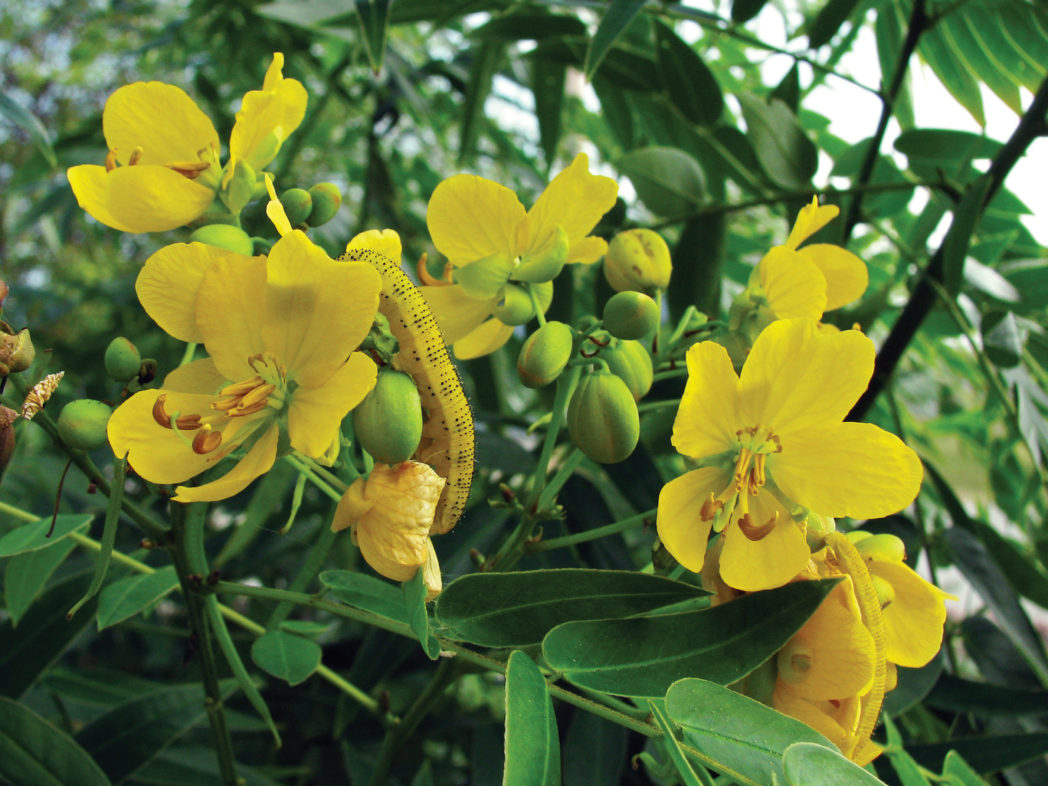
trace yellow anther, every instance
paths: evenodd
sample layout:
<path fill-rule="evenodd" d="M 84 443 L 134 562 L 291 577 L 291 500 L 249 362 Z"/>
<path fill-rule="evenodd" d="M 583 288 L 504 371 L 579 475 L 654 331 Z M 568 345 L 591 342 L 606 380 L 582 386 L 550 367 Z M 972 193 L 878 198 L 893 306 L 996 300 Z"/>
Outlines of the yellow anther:
<path fill-rule="evenodd" d="M 132 152 L 129 158 L 128 165 L 133 166 L 138 164 L 144 152 L 143 147 L 136 147 Z"/>
<path fill-rule="evenodd" d="M 200 455 L 204 455 L 213 451 L 221 445 L 222 441 L 222 433 L 212 430 L 210 426 L 206 425 L 193 437 L 192 446 L 194 452 Z"/>
<path fill-rule="evenodd" d="M 113 171 L 118 167 L 118 163 L 116 150 L 108 150 L 105 161 L 105 168 L 107 172 Z"/>
<path fill-rule="evenodd" d="M 743 534 L 751 541 L 757 541 L 761 540 L 769 534 L 775 527 L 779 515 L 777 510 L 766 523 L 757 526 L 753 521 L 751 516 L 747 513 L 740 518 L 738 522 L 739 527 Z"/>

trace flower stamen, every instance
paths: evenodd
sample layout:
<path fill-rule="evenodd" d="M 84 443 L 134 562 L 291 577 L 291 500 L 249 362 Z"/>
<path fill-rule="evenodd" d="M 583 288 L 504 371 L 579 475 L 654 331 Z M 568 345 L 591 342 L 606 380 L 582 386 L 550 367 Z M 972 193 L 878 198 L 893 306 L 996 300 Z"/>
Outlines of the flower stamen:
<path fill-rule="evenodd" d="M 222 442 L 222 433 L 214 430 L 209 425 L 205 424 L 201 430 L 195 435 L 192 441 L 192 450 L 199 455 L 203 455 L 212 452 L 220 446 Z"/>

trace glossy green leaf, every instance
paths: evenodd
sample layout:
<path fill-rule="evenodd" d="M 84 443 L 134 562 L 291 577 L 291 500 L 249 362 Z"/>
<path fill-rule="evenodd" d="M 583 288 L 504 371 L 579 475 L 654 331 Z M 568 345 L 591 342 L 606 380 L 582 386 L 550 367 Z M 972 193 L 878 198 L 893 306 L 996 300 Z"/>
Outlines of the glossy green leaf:
<path fill-rule="evenodd" d="M 932 786 L 922 772 L 917 764 L 905 749 L 902 738 L 890 717 L 886 715 L 883 719 L 887 737 L 887 747 L 886 754 L 895 772 L 903 786 Z"/>
<path fill-rule="evenodd" d="M 832 37 L 838 33 L 859 4 L 859 0 L 829 0 L 820 7 L 813 19 L 807 25 L 808 45 L 812 50 L 829 43 Z"/>
<path fill-rule="evenodd" d="M 669 147 L 653 146 L 638 149 L 624 155 L 615 163 L 619 172 L 630 179 L 639 197 L 651 211 L 661 216 L 680 216 L 694 212 L 706 199 L 705 178 L 698 162 L 685 151 Z"/>
<path fill-rule="evenodd" d="M 767 591 L 750 594 L 732 602 L 701 611 L 622 619 L 568 622 L 553 629 L 543 641 L 543 655 L 550 666 L 581 687 L 624 696 L 662 697 L 675 680 L 696 676 L 725 686 L 742 678 L 781 648 L 814 612 L 836 581 L 806 581 Z"/>
<path fill-rule="evenodd" d="M 1048 755 L 1048 732 L 1036 732 L 1026 734 L 991 735 L 967 737 L 955 737 L 944 743 L 908 746 L 907 750 L 917 763 L 930 770 L 941 771 L 947 754 L 953 749 L 978 773 L 992 773 Z"/>
<path fill-rule="evenodd" d="M 149 574 L 140 574 L 121 579 L 105 587 L 99 595 L 97 624 L 99 630 L 114 625 L 139 613 L 174 590 L 180 585 L 173 566 L 168 566 Z"/>
<path fill-rule="evenodd" d="M 943 31 L 943 25 L 939 24 L 932 27 L 923 33 L 918 46 L 918 52 L 932 69 L 936 76 L 947 90 L 972 116 L 981 127 L 986 125 L 983 103 L 979 90 L 979 82 L 970 71 L 966 63 L 957 56 Z"/>
<path fill-rule="evenodd" d="M 956 751 L 949 751 L 945 758 L 943 773 L 945 783 L 949 786 L 986 786 L 986 781 L 980 777 Z"/>
<path fill-rule="evenodd" d="M 565 784 L 589 783 L 599 786 L 616 786 L 622 782 L 627 760 L 628 731 L 622 726 L 577 707 L 565 735 L 563 750 L 563 780 Z"/>
<path fill-rule="evenodd" d="M 355 0 L 354 4 L 362 32 L 365 49 L 373 72 L 377 75 L 381 70 L 385 52 L 391 5 L 393 0 Z"/>
<path fill-rule="evenodd" d="M 22 525 L 6 533 L 0 540 L 0 558 L 7 557 L 49 547 L 73 532 L 81 532 L 87 529 L 92 519 L 92 515 L 61 514 L 56 518 L 53 531 L 50 517 L 40 519 Z"/>
<path fill-rule="evenodd" d="M 310 639 L 280 630 L 270 630 L 252 642 L 251 655 L 256 665 L 273 676 L 285 680 L 290 685 L 296 685 L 307 679 L 320 664 L 322 655 L 321 647 Z"/>
<path fill-rule="evenodd" d="M 935 687 L 937 682 L 942 678 L 943 668 L 943 662 L 941 652 L 924 666 L 919 668 L 911 668 L 897 667 L 897 686 L 885 695 L 883 706 L 883 711 L 891 715 L 899 715 L 925 698 Z"/>
<path fill-rule="evenodd" d="M 160 692 L 125 702 L 86 726 L 77 733 L 76 739 L 113 781 L 118 782 L 130 776 L 145 765 L 167 746 L 195 726 L 206 723 L 205 693 L 201 685 L 193 683 L 169 687 Z M 220 687 L 223 696 L 229 696 L 236 687 L 235 680 L 222 680 Z"/>
<path fill-rule="evenodd" d="M 1023 111 L 1015 66 L 1016 54 L 1010 47 L 992 47 L 989 39 L 973 25 L 964 9 L 946 15 L 936 27 L 941 27 L 943 37 L 957 58 L 1004 103 L 1019 116 Z"/>
<path fill-rule="evenodd" d="M 530 60 L 531 78 L 531 87 L 535 102 L 535 113 L 538 121 L 541 145 L 547 166 L 553 165 L 561 132 L 561 120 L 567 71 L 567 67 L 563 64 L 540 57 L 535 57 Z"/>
<path fill-rule="evenodd" d="M 873 25 L 882 84 L 888 84 L 892 82 L 905 36 L 904 25 L 908 24 L 904 5 L 899 2 L 890 2 L 881 6 L 875 16 Z M 914 114 L 910 73 L 903 78 L 893 107 L 895 116 L 904 130 L 914 125 Z"/>
<path fill-rule="evenodd" d="M 412 579 L 402 584 L 402 593 L 403 601 L 410 626 L 421 644 L 427 656 L 434 660 L 440 655 L 440 644 L 430 630 L 430 622 L 427 607 L 427 599 L 428 589 L 425 583 L 422 569 L 420 568 Z"/>
<path fill-rule="evenodd" d="M 1048 691 L 1023 689 L 968 680 L 944 674 L 925 700 L 928 706 L 952 712 L 967 713 L 984 717 L 1011 717 L 1044 713 L 1048 703 Z"/>
<path fill-rule="evenodd" d="M 108 786 L 110 780 L 88 753 L 62 731 L 21 704 L 0 696 L 0 781 L 18 786 Z"/>
<path fill-rule="evenodd" d="M 731 9 L 731 18 L 734 23 L 743 23 L 755 17 L 769 0 L 732 0 Z"/>
<path fill-rule="evenodd" d="M 757 158 L 764 171 L 775 184 L 787 189 L 801 189 L 807 187 L 817 168 L 818 159 L 816 147 L 806 134 L 796 117 L 782 101 L 773 98 L 770 104 L 751 94 L 740 94 L 739 98 L 747 128 L 746 136 L 752 145 Z"/>
<path fill-rule="evenodd" d="M 659 702 L 649 700 L 648 704 L 651 714 L 662 732 L 659 742 L 665 751 L 685 786 L 705 786 L 699 775 L 685 756 L 677 739 L 664 710 L 658 706 Z M 705 778 L 705 784 L 709 784 L 709 779 Z"/>
<path fill-rule="evenodd" d="M 689 45 L 679 38 L 672 28 L 660 22 L 655 22 L 656 62 L 663 90 L 676 108 L 680 110 L 687 119 L 696 124 L 710 126 L 716 123 L 723 110 L 723 97 L 715 76 L 700 57 Z"/>
<path fill-rule="evenodd" d="M 529 10 L 496 16 L 475 30 L 471 31 L 470 38 L 492 38 L 507 41 L 532 40 L 541 40 L 552 37 L 569 36 L 583 36 L 586 32 L 586 25 L 576 16 L 546 13 Z"/>
<path fill-rule="evenodd" d="M 560 756 L 556 722 L 548 686 L 540 670 L 526 654 L 515 650 L 509 657 L 506 674 L 505 769 L 503 783 L 509 786 L 560 786 Z"/>
<path fill-rule="evenodd" d="M 5 607 L 15 625 L 47 583 L 53 573 L 75 548 L 76 543 L 68 539 L 64 539 L 48 547 L 18 554 L 8 560 L 4 569 L 4 593 Z"/>
<path fill-rule="evenodd" d="M 786 749 L 783 760 L 786 782 L 792 786 L 840 786 L 844 784 L 851 786 L 883 786 L 884 782 L 849 760 L 835 749 L 808 742 L 797 742 Z"/>
<path fill-rule="evenodd" d="M 472 155 L 484 116 L 483 106 L 492 86 L 492 82 L 505 46 L 501 41 L 484 41 L 473 49 L 473 58 L 470 68 L 466 92 L 461 113 L 459 156 L 460 162 L 468 160 Z"/>
<path fill-rule="evenodd" d="M 953 219 L 942 246 L 943 262 L 942 284 L 951 295 L 956 295 L 960 290 L 965 262 L 972 235 L 976 230 L 990 183 L 989 177 L 983 177 L 976 183 L 971 185 L 960 202 L 953 211 Z"/>
<path fill-rule="evenodd" d="M 52 144 L 50 134 L 38 118 L 13 100 L 6 94 L 0 93 L 0 115 L 27 134 L 30 140 L 51 167 L 56 167 L 57 159 Z"/>
<path fill-rule="evenodd" d="M 618 38 L 644 5 L 645 0 L 612 0 L 602 18 L 586 52 L 584 63 L 582 69 L 587 79 L 591 79 L 605 57 Z"/>
<path fill-rule="evenodd" d="M 683 728 L 685 741 L 718 764 L 710 764 L 728 777 L 744 783 L 767 784 L 776 779 L 783 783 L 782 756 L 791 744 L 801 741 L 813 743 L 819 746 L 833 746 L 826 738 L 803 723 L 784 715 L 761 703 L 707 680 L 689 678 L 673 683 L 666 695 L 666 708 L 671 719 Z"/>
<path fill-rule="evenodd" d="M 622 617 L 642 614 L 663 606 L 704 596 L 706 592 L 693 586 L 661 577 L 628 571 L 602 571 L 569 568 L 520 572 L 470 574 L 451 582 L 437 598 L 435 608 L 437 617 L 449 637 L 489 647 L 511 647 L 538 643 L 555 626 L 567 621 Z"/>
<path fill-rule="evenodd" d="M 965 9 L 974 26 L 988 36 L 993 35 L 999 42 L 994 48 L 1004 49 L 1010 47 L 1017 58 L 1011 61 L 1023 84 L 1029 91 L 1035 91 L 1048 73 L 1048 13 L 1042 4 L 1030 3 L 1017 3 L 1010 0 L 993 0 L 993 2 L 977 3 Z"/>
<path fill-rule="evenodd" d="M 1001 142 L 973 133 L 959 130 L 945 129 L 922 128 L 904 131 L 895 139 L 894 148 L 908 157 L 949 164 L 959 161 L 991 158 L 998 153 L 1002 146 Z"/>
<path fill-rule="evenodd" d="M 409 621 L 402 594 L 398 587 L 381 579 L 354 571 L 340 570 L 328 570 L 320 573 L 319 580 L 332 591 L 337 598 L 347 604 L 384 617 L 405 623 Z"/>

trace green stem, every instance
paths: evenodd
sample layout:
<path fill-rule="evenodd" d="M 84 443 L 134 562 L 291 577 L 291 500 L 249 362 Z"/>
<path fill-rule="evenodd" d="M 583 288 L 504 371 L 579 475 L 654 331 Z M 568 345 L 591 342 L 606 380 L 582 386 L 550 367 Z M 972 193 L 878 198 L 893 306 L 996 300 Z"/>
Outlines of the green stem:
<path fill-rule="evenodd" d="M 552 505 L 555 498 L 563 486 L 570 478 L 585 456 L 577 447 L 573 447 L 564 459 L 552 478 L 548 481 L 538 500 L 535 508 L 539 511 L 547 510 Z"/>
<path fill-rule="evenodd" d="M 670 406 L 674 406 L 675 407 L 680 405 L 680 399 L 668 399 L 656 401 L 646 402 L 637 406 L 638 413 L 642 413 Z"/>
<path fill-rule="evenodd" d="M 124 481 L 127 465 L 126 457 L 114 461 L 114 476 L 113 491 L 109 497 L 100 550 L 91 584 L 83 597 L 77 601 L 67 614 L 67 619 L 72 619 L 76 612 L 96 594 L 101 587 L 108 569 L 113 551 L 120 512 L 120 507 L 124 493 Z"/>
<path fill-rule="evenodd" d="M 581 367 L 574 367 L 557 379 L 557 386 L 549 424 L 537 464 L 529 483 L 526 505 L 529 511 L 533 511 L 543 489 L 549 465 L 565 414 L 566 407 L 581 374 Z"/>
<path fill-rule="evenodd" d="M 658 509 L 653 509 L 625 519 L 603 526 L 572 535 L 526 543 L 523 550 L 527 553 L 533 553 L 571 546 L 590 541 L 632 529 L 638 526 L 650 524 Z"/>
<path fill-rule="evenodd" d="M 348 487 L 334 475 L 324 470 L 306 457 L 288 454 L 283 458 L 313 482 L 316 487 L 334 501 L 339 502 Z M 327 481 L 332 482 L 342 487 L 341 493 Z M 323 478 L 318 470 L 324 474 Z"/>

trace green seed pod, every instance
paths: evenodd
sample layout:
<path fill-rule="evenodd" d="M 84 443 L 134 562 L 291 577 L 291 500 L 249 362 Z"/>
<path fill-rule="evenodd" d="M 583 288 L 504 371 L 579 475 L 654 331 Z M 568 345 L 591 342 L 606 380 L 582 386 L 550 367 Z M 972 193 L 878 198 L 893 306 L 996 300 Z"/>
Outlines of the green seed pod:
<path fill-rule="evenodd" d="M 651 357 L 642 344 L 635 340 L 623 340 L 613 339 L 607 348 L 602 350 L 599 357 L 606 362 L 611 372 L 623 380 L 636 402 L 648 393 L 653 383 L 653 365 Z"/>
<path fill-rule="evenodd" d="M 568 406 L 567 423 L 571 440 L 591 460 L 601 463 L 616 463 L 623 460 L 633 452 L 639 440 L 639 416 L 635 401 L 625 383 L 618 377 L 608 372 L 601 370 L 594 373 L 583 375 Z"/>
<path fill-rule="evenodd" d="M 336 185 L 329 182 L 313 185 L 308 191 L 312 199 L 312 212 L 309 217 L 309 225 L 313 227 L 321 226 L 334 218 L 341 204 L 341 193 Z"/>
<path fill-rule="evenodd" d="M 353 410 L 354 431 L 362 447 L 378 462 L 393 464 L 408 460 L 419 446 L 422 433 L 422 409 L 420 395 L 413 379 L 407 374 L 400 371 L 386 370 L 379 373 L 375 386 L 365 399 Z"/>
<path fill-rule="evenodd" d="M 190 237 L 191 241 L 200 242 L 212 246 L 229 250 L 247 256 L 253 255 L 253 242 L 250 236 L 238 227 L 227 224 L 212 224 L 201 227 L 194 231 Z"/>
<path fill-rule="evenodd" d="M 299 227 L 307 223 L 310 217 L 313 207 L 313 200 L 309 191 L 301 188 L 291 188 L 284 191 L 279 197 L 292 228 Z"/>
<path fill-rule="evenodd" d="M 900 563 L 905 562 L 905 543 L 895 535 L 884 533 L 864 538 L 854 544 L 856 548 L 864 558 L 876 561 Z"/>
<path fill-rule="evenodd" d="M 57 429 L 62 439 L 68 446 L 78 449 L 88 451 L 96 449 L 105 444 L 107 440 L 106 428 L 112 409 L 103 402 L 90 399 L 81 399 L 70 402 L 63 407 L 57 422 Z"/>
<path fill-rule="evenodd" d="M 621 339 L 639 339 L 652 333 L 658 326 L 660 316 L 658 306 L 652 298 L 645 294 L 634 291 L 621 291 L 610 298 L 605 305 L 603 313 L 604 326 L 612 336 Z"/>
<path fill-rule="evenodd" d="M 142 362 L 141 355 L 133 343 L 125 337 L 116 337 L 111 341 L 106 350 L 104 358 L 104 363 L 107 374 L 115 381 L 125 383 L 139 374 Z"/>
<path fill-rule="evenodd" d="M 494 316 L 505 324 L 514 326 L 525 324 L 535 316 L 534 305 L 526 289 L 522 285 L 508 284 L 503 288 L 502 299 L 495 308 L 493 312 Z"/>
<path fill-rule="evenodd" d="M 525 342 L 518 357 L 517 364 L 518 375 L 524 385 L 530 388 L 539 388 L 552 382 L 560 376 L 571 356 L 573 343 L 572 331 L 568 325 L 557 321 L 550 321 L 532 334 Z"/>
<path fill-rule="evenodd" d="M 612 239 L 604 263 L 605 276 L 612 288 L 619 292 L 630 290 L 649 292 L 667 287 L 672 271 L 672 263 L 669 249 L 662 237 L 650 229 L 635 229 L 621 232 Z"/>

